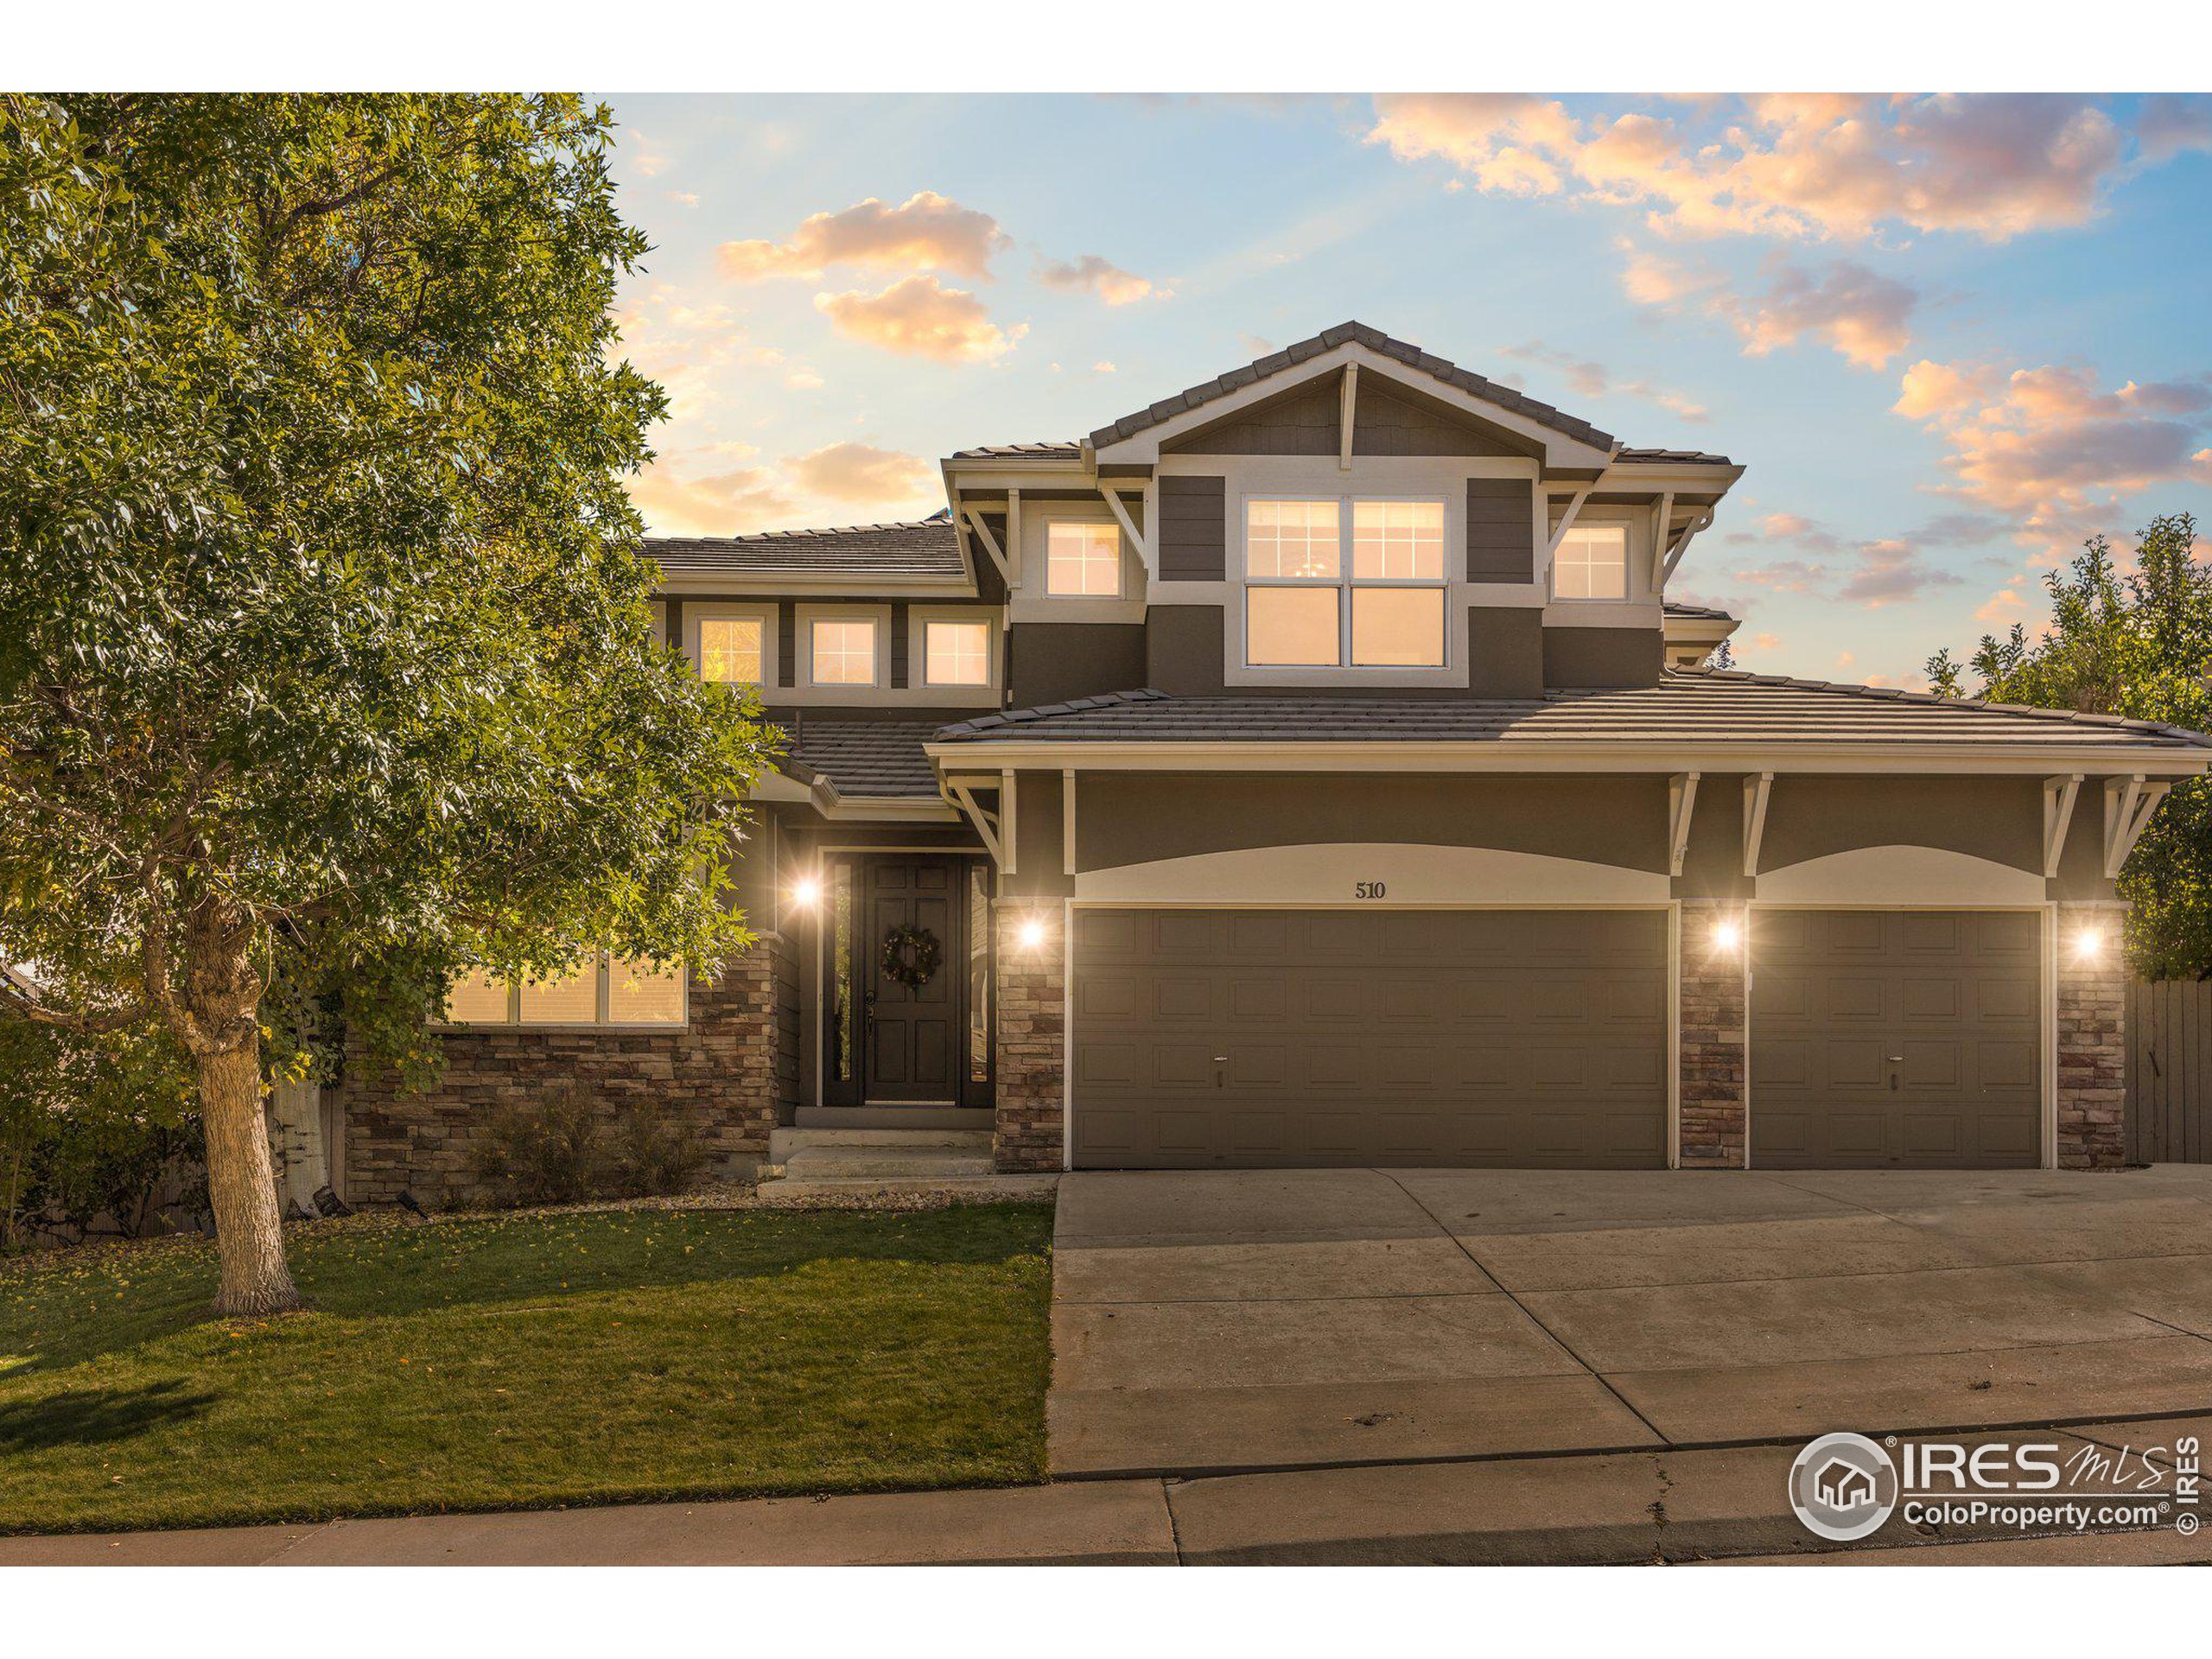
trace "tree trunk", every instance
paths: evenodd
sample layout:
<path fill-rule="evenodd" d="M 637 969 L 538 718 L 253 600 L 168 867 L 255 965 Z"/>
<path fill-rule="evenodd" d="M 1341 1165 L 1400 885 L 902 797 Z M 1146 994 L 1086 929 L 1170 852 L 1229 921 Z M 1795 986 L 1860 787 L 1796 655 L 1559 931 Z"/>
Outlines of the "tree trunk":
<path fill-rule="evenodd" d="M 220 1268 L 220 1284 L 214 1311 L 224 1316 L 253 1316 L 289 1311 L 303 1305 L 287 1267 L 264 1106 L 257 1040 L 196 1055 L 201 1107 L 206 1132 L 210 1190 Z"/>

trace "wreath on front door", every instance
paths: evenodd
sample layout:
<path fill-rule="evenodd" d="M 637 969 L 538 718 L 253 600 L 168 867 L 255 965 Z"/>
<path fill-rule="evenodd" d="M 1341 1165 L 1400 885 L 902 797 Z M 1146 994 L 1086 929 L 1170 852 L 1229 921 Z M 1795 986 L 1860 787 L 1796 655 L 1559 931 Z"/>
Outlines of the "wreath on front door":
<path fill-rule="evenodd" d="M 941 945 L 936 936 L 926 929 L 900 923 L 887 929 L 880 964 L 881 976 L 912 989 L 919 989 L 935 976 L 941 961 Z"/>

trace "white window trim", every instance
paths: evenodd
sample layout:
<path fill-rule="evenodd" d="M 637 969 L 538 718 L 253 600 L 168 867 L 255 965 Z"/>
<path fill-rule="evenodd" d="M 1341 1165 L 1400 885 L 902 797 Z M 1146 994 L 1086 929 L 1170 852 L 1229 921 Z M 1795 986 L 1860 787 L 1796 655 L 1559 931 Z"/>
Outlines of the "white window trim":
<path fill-rule="evenodd" d="M 888 605 L 798 604 L 794 605 L 794 683 L 777 696 L 778 702 L 881 702 L 889 688 L 892 637 L 892 607 Z M 813 674 L 813 633 L 815 622 L 849 622 L 871 620 L 875 625 L 875 658 L 872 682 L 817 684 Z"/>
<path fill-rule="evenodd" d="M 1237 604 L 1243 619 L 1239 629 L 1243 667 L 1247 672 L 1282 673 L 1323 671 L 1363 677 L 1381 674 L 1443 675 L 1456 669 L 1451 621 L 1455 581 L 1452 505 L 1449 498 L 1433 493 L 1357 491 L 1346 493 L 1265 491 L 1248 493 L 1241 499 L 1239 532 L 1243 559 Z M 1250 659 L 1249 593 L 1254 588 L 1284 588 L 1309 590 L 1333 589 L 1338 594 L 1338 657 L 1333 664 L 1256 664 Z M 1256 503 L 1299 503 L 1333 500 L 1338 507 L 1338 570 L 1335 580 L 1254 575 L 1250 569 L 1250 507 Z M 1359 664 L 1353 662 L 1353 593 L 1359 588 L 1433 590 L 1441 594 L 1441 661 L 1432 664 Z M 1438 505 L 1441 520 L 1442 563 L 1439 576 L 1417 578 L 1358 578 L 1353 574 L 1355 505 L 1363 503 L 1409 502 Z"/>
<path fill-rule="evenodd" d="M 775 689 L 779 671 L 777 607 L 772 604 L 700 601 L 685 603 L 683 614 L 683 647 L 696 673 L 702 671 L 702 625 L 705 620 L 758 620 L 761 628 L 761 678 L 759 688 L 765 697 Z"/>
<path fill-rule="evenodd" d="M 1568 528 L 1551 561 L 1548 600 L 1555 604 L 1577 606 L 1604 605 L 1618 606 L 1635 601 L 1638 597 L 1636 578 L 1636 540 L 1631 525 L 1625 520 L 1578 516 L 1576 522 Z M 1618 531 L 1621 534 L 1623 594 L 1617 595 L 1567 595 L 1558 592 L 1559 576 L 1567 547 L 1575 531 Z"/>
<path fill-rule="evenodd" d="M 1010 595 L 1010 617 L 1014 622 L 1142 622 L 1146 617 L 1147 581 L 1141 559 L 1105 504 L 1073 501 L 1039 502 L 1025 499 L 1021 512 L 1020 561 L 1024 582 Z M 1121 556 L 1119 595 L 1047 594 L 1050 527 L 1056 523 L 1092 524 L 1113 531 Z M 1125 496 L 1133 511 L 1135 502 Z"/>
<path fill-rule="evenodd" d="M 908 607 L 908 690 L 912 700 L 971 707 L 998 702 L 1001 680 L 1003 626 L 997 608 L 974 606 Z M 960 623 L 981 625 L 985 630 L 985 680 L 975 684 L 940 684 L 928 681 L 928 626 L 932 623 Z"/>
<path fill-rule="evenodd" d="M 566 1032 L 676 1033 L 690 1029 L 691 976 L 687 970 L 677 973 L 682 1014 L 675 1021 L 614 1021 L 608 1018 L 611 990 L 611 953 L 601 950 L 596 957 L 595 1018 L 590 1021 L 524 1020 L 520 1014 L 522 987 L 518 982 L 506 982 L 506 1018 L 498 1022 L 440 1020 L 434 1022 L 433 1028 L 445 1033 L 467 1033 L 512 1031 Z"/>
<path fill-rule="evenodd" d="M 1117 601 L 1125 597 L 1128 584 L 1126 565 L 1128 553 L 1125 537 L 1117 524 L 1109 518 L 1102 523 L 1091 518 L 1066 514 L 1047 514 L 1044 531 L 1042 590 L 1046 599 L 1057 601 L 1077 600 Z M 1108 533 L 1113 546 L 1114 588 L 1109 592 L 1059 592 L 1052 588 L 1051 575 L 1051 543 L 1052 531 L 1061 528 L 1103 530 Z"/>

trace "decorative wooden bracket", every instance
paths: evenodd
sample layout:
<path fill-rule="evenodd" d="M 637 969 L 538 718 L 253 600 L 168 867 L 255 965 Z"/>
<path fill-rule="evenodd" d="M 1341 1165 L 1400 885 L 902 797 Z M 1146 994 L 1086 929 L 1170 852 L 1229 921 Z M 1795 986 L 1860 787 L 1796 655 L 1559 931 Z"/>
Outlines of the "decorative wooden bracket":
<path fill-rule="evenodd" d="M 1354 442 L 1358 365 L 1355 363 L 1346 365 L 1341 384 L 1339 471 L 1349 472 L 1351 468 Z"/>
<path fill-rule="evenodd" d="M 969 523 L 1003 578 L 1011 586 L 1013 582 L 1013 573 L 1005 552 L 988 526 L 978 509 L 969 506 L 963 509 Z"/>
<path fill-rule="evenodd" d="M 1006 862 L 1000 815 L 981 806 L 972 793 L 977 784 L 987 780 L 956 777 L 944 779 L 944 788 L 973 825 L 995 862 L 1005 868 Z"/>
<path fill-rule="evenodd" d="M 1141 561 L 1148 578 L 1156 578 L 1153 546 L 1147 537 L 1140 533 L 1117 490 L 1108 481 L 1102 480 L 1099 485 L 1100 493 L 1133 546 L 1137 550 Z"/>
<path fill-rule="evenodd" d="M 2066 838 L 2083 775 L 2076 773 L 2050 777 L 2044 782 L 2044 874 L 2047 880 L 2057 875 Z"/>
<path fill-rule="evenodd" d="M 1679 877 L 1683 872 L 1690 827 L 1700 774 L 1695 772 L 1674 774 L 1669 782 L 1670 838 L 1670 874 Z"/>
<path fill-rule="evenodd" d="M 1592 491 L 1592 486 L 1584 485 L 1574 493 L 1557 526 L 1552 530 L 1546 549 L 1547 562 L 1554 558 L 1566 534 L 1573 527 L 1580 511 Z"/>
<path fill-rule="evenodd" d="M 1671 577 L 1685 556 L 1691 542 L 1698 533 L 1712 525 L 1714 515 L 1710 510 L 1701 513 L 1688 525 L 1675 540 L 1665 557 L 1659 584 L 1662 588 Z"/>
<path fill-rule="evenodd" d="M 2168 782 L 2148 783 L 2141 774 L 2123 778 L 2107 778 L 2104 785 L 2104 846 L 2106 878 L 2116 880 L 2157 808 L 2172 786 Z"/>
<path fill-rule="evenodd" d="M 1761 772 L 1744 779 L 1744 875 L 1756 878 L 1773 778 L 1772 772 Z"/>
<path fill-rule="evenodd" d="M 1674 493 L 1670 490 L 1662 493 L 1655 510 L 1650 573 L 1652 592 L 1657 593 L 1663 588 L 1671 528 Z"/>

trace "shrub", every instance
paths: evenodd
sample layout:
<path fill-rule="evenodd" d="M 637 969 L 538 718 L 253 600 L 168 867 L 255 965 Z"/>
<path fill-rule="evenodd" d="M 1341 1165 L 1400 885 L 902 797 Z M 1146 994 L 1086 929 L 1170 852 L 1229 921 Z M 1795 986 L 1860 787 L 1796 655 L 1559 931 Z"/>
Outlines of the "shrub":
<path fill-rule="evenodd" d="M 472 1165 L 485 1202 L 512 1207 L 566 1203 L 597 1197 L 633 1198 L 677 1193 L 696 1182 L 708 1161 L 709 1152 L 692 1123 L 654 1102 L 626 1100 L 602 1113 L 595 1092 L 585 1084 L 556 1084 L 535 1101 L 506 1103 L 495 1110 L 473 1154 Z"/>
<path fill-rule="evenodd" d="M 651 1101 L 628 1101 L 617 1109 L 611 1141 L 610 1158 L 614 1190 L 622 1197 L 660 1196 L 679 1192 L 691 1186 L 703 1172 L 709 1159 L 709 1151 L 695 1126 L 688 1120 Z"/>
<path fill-rule="evenodd" d="M 604 1173 L 605 1155 L 594 1095 L 581 1085 L 558 1085 L 534 1101 L 504 1103 L 495 1109 L 472 1154 L 473 1170 L 493 1203 L 514 1206 L 571 1202 L 596 1194 Z"/>

